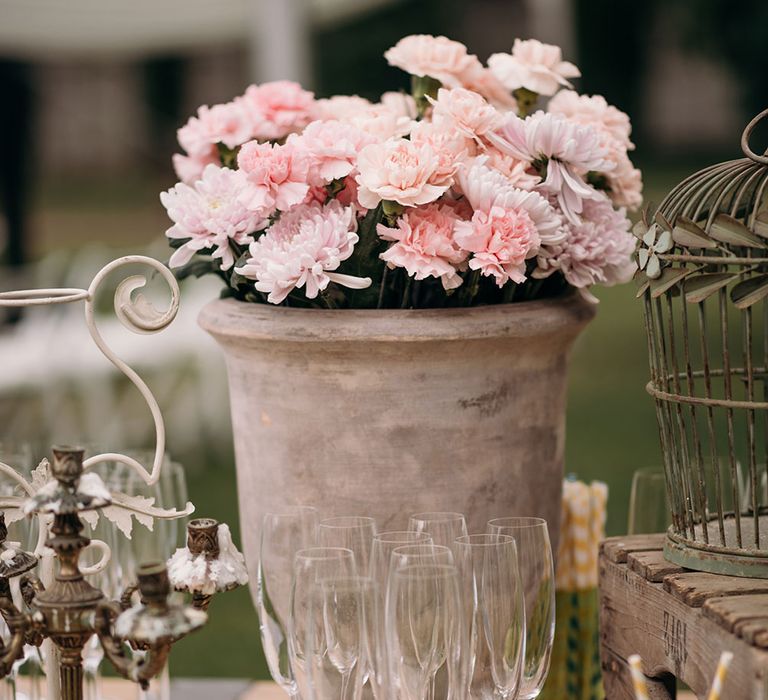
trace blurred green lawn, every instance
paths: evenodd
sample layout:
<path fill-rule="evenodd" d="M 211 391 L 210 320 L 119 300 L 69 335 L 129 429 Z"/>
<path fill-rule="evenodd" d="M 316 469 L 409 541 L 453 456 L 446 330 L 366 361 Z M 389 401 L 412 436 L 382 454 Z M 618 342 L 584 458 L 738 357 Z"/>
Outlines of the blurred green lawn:
<path fill-rule="evenodd" d="M 634 469 L 661 463 L 653 405 L 644 389 L 648 373 L 640 304 L 635 298 L 634 285 L 617 288 L 595 290 L 600 302 L 597 318 L 579 340 L 573 354 L 569 396 L 566 470 L 585 480 L 599 479 L 608 483 L 610 490 L 608 534 L 625 533 L 630 483 Z M 75 247 L 92 240 L 140 248 L 168 226 L 156 196 L 164 184 L 152 178 L 122 179 L 119 184 L 106 181 L 83 183 L 73 179 L 41 189 L 35 219 L 38 252 L 60 247 Z M 171 661 L 173 675 L 196 676 L 266 677 L 266 670 L 258 645 L 258 622 L 247 590 L 241 590 L 218 597 L 213 603 L 208 628 L 178 644 Z M 202 454 L 178 455 L 187 466 L 190 494 L 200 513 L 231 522 L 237 536 L 235 471 L 230 445 L 219 445 Z M 660 202 L 664 192 L 697 166 L 691 163 L 669 167 L 645 168 L 647 201 Z"/>

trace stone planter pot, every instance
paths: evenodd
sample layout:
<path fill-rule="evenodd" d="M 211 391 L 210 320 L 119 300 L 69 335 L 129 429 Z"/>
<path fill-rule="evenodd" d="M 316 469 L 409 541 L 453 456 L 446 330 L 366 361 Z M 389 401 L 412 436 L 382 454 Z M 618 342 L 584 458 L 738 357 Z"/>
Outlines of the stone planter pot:
<path fill-rule="evenodd" d="M 466 512 L 470 531 L 483 532 L 488 518 L 506 515 L 536 515 L 549 520 L 555 548 L 560 517 L 568 359 L 574 339 L 595 314 L 595 308 L 575 293 L 556 299 L 464 309 L 412 310 L 303 310 L 216 299 L 201 311 L 199 322 L 223 347 L 228 373 L 236 455 L 240 513 L 244 551 L 255 581 L 262 513 L 286 504 L 313 504 L 324 514 L 364 514 L 376 517 L 381 529 L 405 529 L 409 513 L 431 509 Z"/>

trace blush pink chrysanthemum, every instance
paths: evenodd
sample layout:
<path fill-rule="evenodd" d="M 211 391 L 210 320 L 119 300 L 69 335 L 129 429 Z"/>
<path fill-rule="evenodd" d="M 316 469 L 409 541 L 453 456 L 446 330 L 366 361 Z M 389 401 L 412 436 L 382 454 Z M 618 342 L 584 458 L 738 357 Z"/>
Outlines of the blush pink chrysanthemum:
<path fill-rule="evenodd" d="M 556 115 L 538 112 L 524 119 L 512 114 L 508 115 L 503 126 L 488 137 L 496 147 L 518 159 L 546 167 L 546 177 L 539 187 L 542 191 L 556 195 L 558 203 L 567 219 L 574 223 L 578 222 L 578 216 L 582 209 L 584 200 L 598 199 L 603 195 L 586 183 L 584 178 L 588 171 L 603 173 L 609 172 L 615 165 L 606 159 L 607 149 L 601 144 L 599 132 L 591 127 L 583 126 Z"/>
<path fill-rule="evenodd" d="M 562 60 L 562 52 L 560 47 L 543 43 L 536 40 L 524 40 L 516 39 L 511 54 L 497 53 L 490 56 L 487 65 L 499 81 L 511 91 L 522 88 L 547 96 L 553 95 L 561 87 L 572 87 L 568 79 L 581 76 L 579 69 L 574 64 Z"/>
<path fill-rule="evenodd" d="M 567 225 L 568 238 L 559 245 L 542 247 L 538 257 L 538 267 L 533 275 L 537 277 L 545 277 L 559 270 L 570 285 L 584 290 L 595 284 L 600 283 L 608 286 L 629 281 L 634 273 L 636 266 L 632 258 L 636 242 L 630 231 L 631 222 L 627 219 L 624 209 L 615 210 L 607 197 L 586 202 L 580 223 Z"/>
<path fill-rule="evenodd" d="M 456 41 L 451 40 L 444 36 L 422 35 L 408 35 L 383 54 L 390 65 L 400 68 L 411 75 L 434 78 L 447 87 L 460 87 L 462 84 L 460 76 L 474 64 L 479 62 L 476 56 L 468 54 L 466 46 Z"/>
<path fill-rule="evenodd" d="M 574 91 L 565 89 L 560 91 L 548 102 L 547 111 L 553 114 L 559 115 L 577 123 L 595 128 L 599 131 L 604 132 L 608 137 L 624 146 L 625 150 L 631 150 L 635 148 L 630 138 L 631 130 L 631 124 L 628 115 L 610 104 L 600 95 L 580 95 Z"/>
<path fill-rule="evenodd" d="M 405 206 L 416 206 L 426 204 L 439 198 L 451 185 L 450 177 L 441 171 L 442 164 L 437 153 L 428 144 L 417 144 L 407 139 L 391 139 L 383 143 L 374 143 L 362 149 L 358 157 L 358 173 L 356 177 L 358 185 L 358 197 L 362 206 L 370 209 L 376 207 L 381 200 L 393 201 Z"/>
<path fill-rule="evenodd" d="M 310 189 L 307 180 L 310 164 L 309 154 L 289 144 L 277 145 L 252 141 L 243 146 L 238 155 L 238 166 L 246 177 L 246 186 L 241 194 L 241 201 L 252 210 L 260 212 L 265 216 L 270 216 L 277 209 L 284 211 L 303 201 Z"/>
<path fill-rule="evenodd" d="M 261 236 L 250 244 L 247 264 L 236 269 L 242 276 L 255 280 L 255 289 L 268 294 L 269 303 L 280 304 L 295 288 L 303 288 L 307 298 L 313 299 L 332 282 L 358 290 L 370 286 L 372 280 L 333 272 L 351 256 L 359 239 L 356 230 L 357 223 L 354 208 L 344 207 L 335 200 L 323 206 L 315 204 L 297 206 L 285 213 Z"/>
<path fill-rule="evenodd" d="M 445 289 L 453 289 L 461 285 L 462 279 L 458 272 L 458 267 L 468 258 L 468 253 L 456 244 L 454 231 L 456 223 L 459 219 L 454 208 L 445 204 L 435 203 L 409 210 L 398 220 L 396 229 L 382 224 L 377 225 L 377 232 L 382 239 L 395 243 L 379 256 L 392 268 L 401 267 L 417 280 L 433 277 L 440 279 Z"/>
<path fill-rule="evenodd" d="M 189 239 L 176 249 L 169 262 L 169 267 L 179 267 L 185 264 L 198 252 L 210 252 L 213 258 L 221 261 L 220 266 L 223 271 L 231 268 L 235 261 L 231 244 L 246 245 L 252 240 L 251 234 L 264 228 L 268 221 L 256 213 L 246 208 L 239 200 L 246 181 L 240 172 L 208 164 L 201 178 L 192 186 L 180 183 L 160 195 L 160 199 L 174 225 L 166 231 L 167 238 L 180 240 Z"/>

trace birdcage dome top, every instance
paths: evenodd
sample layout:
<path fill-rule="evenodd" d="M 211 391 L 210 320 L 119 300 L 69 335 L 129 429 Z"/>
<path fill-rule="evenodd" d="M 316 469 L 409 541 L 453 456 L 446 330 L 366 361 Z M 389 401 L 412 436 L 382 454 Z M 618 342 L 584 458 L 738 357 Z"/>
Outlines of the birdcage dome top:
<path fill-rule="evenodd" d="M 725 272 L 736 268 L 768 265 L 768 154 L 759 155 L 750 148 L 749 139 L 756 125 L 768 116 L 767 109 L 749 123 L 742 134 L 741 145 L 746 157 L 710 166 L 689 176 L 670 191 L 653 215 L 648 212 L 633 230 L 640 240 L 638 250 L 638 266 L 641 272 L 641 293 L 650 287 L 654 294 L 662 294 L 695 273 Z"/>

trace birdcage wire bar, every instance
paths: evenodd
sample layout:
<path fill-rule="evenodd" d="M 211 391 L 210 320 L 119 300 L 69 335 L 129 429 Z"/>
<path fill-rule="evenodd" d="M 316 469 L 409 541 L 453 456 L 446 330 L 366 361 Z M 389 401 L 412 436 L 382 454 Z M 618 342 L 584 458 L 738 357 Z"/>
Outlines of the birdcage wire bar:
<path fill-rule="evenodd" d="M 768 577 L 768 157 L 755 154 L 749 146 L 749 137 L 756 124 L 768 115 L 768 109 L 749 123 L 741 139 L 746 157 L 715 165 L 689 176 L 669 193 L 651 218 L 648 213 L 636 232 L 641 240 L 638 296 L 642 299 L 648 346 L 650 376 L 647 391 L 654 398 L 672 522 L 667 533 L 666 558 L 691 568 L 735 575 Z"/>

